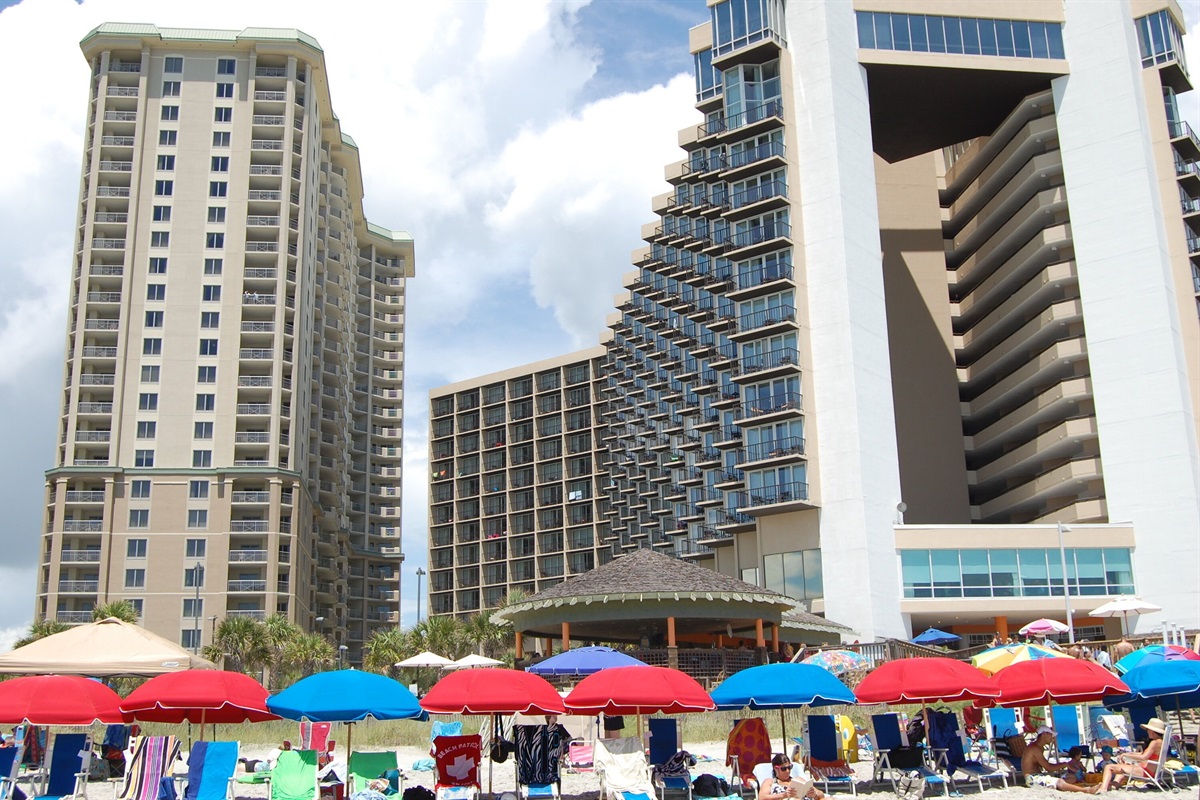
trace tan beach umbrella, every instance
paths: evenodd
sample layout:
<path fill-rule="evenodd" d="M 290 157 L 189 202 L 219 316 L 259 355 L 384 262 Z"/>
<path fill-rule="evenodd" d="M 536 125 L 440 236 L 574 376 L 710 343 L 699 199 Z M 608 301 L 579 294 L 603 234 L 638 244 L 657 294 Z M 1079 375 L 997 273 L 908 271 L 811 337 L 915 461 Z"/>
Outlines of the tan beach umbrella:
<path fill-rule="evenodd" d="M 0 674 L 45 674 L 82 675 L 96 677 L 125 676 L 150 676 L 192 669 L 217 669 L 214 664 L 143 628 L 112 617 L 76 627 L 43 638 L 0 656 Z"/>

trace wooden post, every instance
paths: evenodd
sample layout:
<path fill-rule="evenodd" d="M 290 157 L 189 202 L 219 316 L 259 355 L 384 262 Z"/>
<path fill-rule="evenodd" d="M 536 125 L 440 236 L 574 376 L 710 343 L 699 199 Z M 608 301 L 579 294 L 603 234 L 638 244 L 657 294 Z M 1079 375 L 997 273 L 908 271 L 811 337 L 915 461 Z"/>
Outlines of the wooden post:
<path fill-rule="evenodd" d="M 763 620 L 759 618 L 755 620 L 756 642 L 756 647 L 761 648 L 765 648 L 765 641 Z"/>
<path fill-rule="evenodd" d="M 996 631 L 1003 640 L 1007 640 L 1009 633 L 1007 616 L 1001 615 L 995 616 Z"/>
<path fill-rule="evenodd" d="M 673 616 L 667 618 L 667 643 L 668 647 L 675 647 L 677 643 L 676 640 L 676 630 L 675 619 Z"/>
<path fill-rule="evenodd" d="M 772 648 L 776 653 L 780 652 L 780 623 L 772 623 Z"/>
<path fill-rule="evenodd" d="M 570 648 L 569 642 L 570 638 L 569 629 L 569 623 L 564 620 L 561 624 L 561 639 L 562 651 L 565 652 Z"/>
<path fill-rule="evenodd" d="M 514 635 L 515 658 L 519 660 L 523 658 L 523 637 L 521 632 L 517 631 Z"/>

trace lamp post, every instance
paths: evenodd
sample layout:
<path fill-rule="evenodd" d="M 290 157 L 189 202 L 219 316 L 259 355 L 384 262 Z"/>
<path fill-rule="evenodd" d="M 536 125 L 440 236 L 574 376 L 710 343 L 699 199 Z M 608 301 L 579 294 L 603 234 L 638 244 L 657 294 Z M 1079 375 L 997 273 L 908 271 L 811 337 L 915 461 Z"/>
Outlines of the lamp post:
<path fill-rule="evenodd" d="M 338 660 L 339 668 L 343 668 L 345 663 L 346 654 L 348 650 L 348 646 L 343 644 L 338 646 Z"/>
<path fill-rule="evenodd" d="M 1060 522 L 1057 525 L 1058 541 L 1064 588 L 1064 599 L 1066 614 L 1066 623 L 1068 627 L 1069 644 L 1075 644 L 1075 638 L 1071 605 L 1069 591 L 1069 584 L 1066 557 L 1065 556 L 1064 534 L 1072 529 Z"/>
<path fill-rule="evenodd" d="M 418 624 L 421 620 L 421 582 L 423 577 L 427 573 L 420 567 L 418 567 L 415 573 L 417 581 L 416 614 L 416 621 Z"/>
<path fill-rule="evenodd" d="M 202 564 L 198 561 L 193 569 L 194 599 L 193 617 L 194 621 L 193 638 L 193 653 L 198 655 L 200 647 L 200 621 L 201 617 L 200 604 L 200 588 L 202 569 Z"/>

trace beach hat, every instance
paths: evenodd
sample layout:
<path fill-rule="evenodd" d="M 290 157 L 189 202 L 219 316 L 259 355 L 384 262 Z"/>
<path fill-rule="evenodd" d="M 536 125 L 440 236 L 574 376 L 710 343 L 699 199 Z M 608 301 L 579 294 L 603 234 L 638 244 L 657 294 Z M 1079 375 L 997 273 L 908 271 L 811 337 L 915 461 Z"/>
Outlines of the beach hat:
<path fill-rule="evenodd" d="M 1147 730 L 1152 731 L 1161 735 L 1165 735 L 1166 725 L 1161 719 L 1153 718 L 1141 726 Z"/>
<path fill-rule="evenodd" d="M 1114 752 L 1112 746 L 1107 745 L 1100 747 L 1100 753 L 1110 755 Z"/>
<path fill-rule="evenodd" d="M 1051 727 L 1044 725 L 1037 728 L 1036 735 L 1040 736 L 1044 733 L 1053 735 L 1055 733 Z"/>

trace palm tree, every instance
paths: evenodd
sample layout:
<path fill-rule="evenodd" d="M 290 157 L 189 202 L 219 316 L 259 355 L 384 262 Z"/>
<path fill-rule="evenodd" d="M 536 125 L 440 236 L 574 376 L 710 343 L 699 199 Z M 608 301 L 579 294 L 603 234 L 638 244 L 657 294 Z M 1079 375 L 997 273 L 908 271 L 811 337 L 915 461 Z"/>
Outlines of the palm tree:
<path fill-rule="evenodd" d="M 479 654 L 490 657 L 495 657 L 495 653 L 506 645 L 511 626 L 502 626 L 492 620 L 493 610 L 484 610 L 469 618 L 463 626 L 463 635 L 465 639 L 477 648 Z"/>
<path fill-rule="evenodd" d="M 410 634 L 395 628 L 375 630 L 365 645 L 366 654 L 363 660 L 364 669 L 396 678 L 399 670 L 393 665 L 418 651 L 414 649 L 414 639 Z"/>
<path fill-rule="evenodd" d="M 283 668 L 290 674 L 294 674 L 297 679 L 310 676 L 316 672 L 332 667 L 336 660 L 336 651 L 329 640 L 317 633 L 296 633 L 286 644 L 283 650 Z"/>
<path fill-rule="evenodd" d="M 287 654 L 290 645 L 304 634 L 298 626 L 283 615 L 275 614 L 266 619 L 262 625 L 267 646 L 270 652 L 268 667 L 268 688 L 275 692 L 281 688 L 281 678 L 293 665 Z"/>
<path fill-rule="evenodd" d="M 469 644 L 463 636 L 463 623 L 456 618 L 448 616 L 432 616 L 421 621 L 411 629 L 410 633 L 414 639 L 414 646 L 419 650 L 428 650 L 454 660 L 462 657 L 469 652 Z"/>
<path fill-rule="evenodd" d="M 68 630 L 70 626 L 55 620 L 44 619 L 34 621 L 31 625 L 28 633 L 23 637 L 14 642 L 13 649 L 21 647 L 32 642 L 48 636 Z"/>
<path fill-rule="evenodd" d="M 204 656 L 213 662 L 224 658 L 224 669 L 231 671 L 252 673 L 270 662 L 271 655 L 264 624 L 248 616 L 235 615 L 226 617 L 217 627 L 214 643 L 204 648 Z"/>
<path fill-rule="evenodd" d="M 92 618 L 93 622 L 113 617 L 130 624 L 137 624 L 138 620 L 137 610 L 129 600 L 118 600 L 93 607 Z"/>

